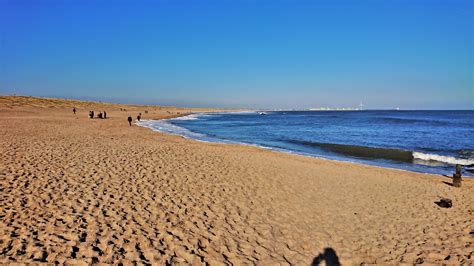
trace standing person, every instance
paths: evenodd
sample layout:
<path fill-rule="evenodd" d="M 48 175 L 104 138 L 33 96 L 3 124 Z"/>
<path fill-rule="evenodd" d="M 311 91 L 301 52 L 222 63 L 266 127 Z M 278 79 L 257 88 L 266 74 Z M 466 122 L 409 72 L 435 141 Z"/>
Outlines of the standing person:
<path fill-rule="evenodd" d="M 140 113 L 137 117 L 137 120 L 140 121 L 141 116 Z"/>
<path fill-rule="evenodd" d="M 129 125 L 131 126 L 132 121 L 132 117 L 130 115 L 128 118 Z"/>
<path fill-rule="evenodd" d="M 92 109 L 91 114 L 91 118 L 94 118 L 94 111 Z"/>
<path fill-rule="evenodd" d="M 73 110 L 74 116 L 76 113 L 76 108 L 74 106 Z"/>
<path fill-rule="evenodd" d="M 103 118 L 106 119 L 106 112 L 104 110 L 103 114 Z"/>

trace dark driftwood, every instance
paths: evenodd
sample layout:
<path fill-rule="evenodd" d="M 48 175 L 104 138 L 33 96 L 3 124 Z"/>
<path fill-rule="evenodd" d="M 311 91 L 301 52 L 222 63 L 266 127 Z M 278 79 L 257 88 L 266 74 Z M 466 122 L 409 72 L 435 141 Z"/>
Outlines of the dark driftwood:
<path fill-rule="evenodd" d="M 461 187 L 462 176 L 461 175 L 461 169 L 462 171 L 461 165 L 457 164 L 456 167 L 455 174 L 453 174 L 453 186 L 456 187 Z"/>
<path fill-rule="evenodd" d="M 434 202 L 439 206 L 445 208 L 451 208 L 452 206 L 452 200 L 447 198 L 441 198 L 438 202 Z"/>

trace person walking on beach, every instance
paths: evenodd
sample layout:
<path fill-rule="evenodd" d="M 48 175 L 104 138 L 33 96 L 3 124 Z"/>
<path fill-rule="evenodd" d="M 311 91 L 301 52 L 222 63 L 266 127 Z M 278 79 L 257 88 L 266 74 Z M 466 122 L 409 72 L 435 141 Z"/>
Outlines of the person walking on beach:
<path fill-rule="evenodd" d="M 74 106 L 73 110 L 73 114 L 76 115 L 76 108 Z"/>
<path fill-rule="evenodd" d="M 103 114 L 103 118 L 106 119 L 106 112 L 104 110 Z"/>
<path fill-rule="evenodd" d="M 131 126 L 132 121 L 132 117 L 130 115 L 128 118 L 129 125 Z"/>

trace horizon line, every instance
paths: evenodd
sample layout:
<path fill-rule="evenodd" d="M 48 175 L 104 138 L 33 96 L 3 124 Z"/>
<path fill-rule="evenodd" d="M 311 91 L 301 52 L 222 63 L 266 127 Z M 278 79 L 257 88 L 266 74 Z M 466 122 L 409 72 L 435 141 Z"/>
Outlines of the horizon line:
<path fill-rule="evenodd" d="M 181 106 L 177 103 L 176 105 L 161 104 L 155 103 L 151 104 L 143 103 L 139 103 L 139 101 L 123 102 L 119 100 L 107 99 L 107 97 L 76 96 L 72 97 L 60 96 L 41 96 L 17 94 L 0 94 L 0 96 L 11 97 L 27 97 L 45 99 L 59 99 L 73 101 L 81 101 L 86 102 L 108 104 L 106 103 L 115 104 L 130 105 L 153 106 L 181 108 L 204 109 L 204 108 L 211 109 L 228 109 L 260 111 L 313 111 L 317 112 L 332 111 L 336 111 L 341 112 L 346 111 L 474 111 L 474 109 L 453 109 L 449 108 L 445 109 L 435 109 L 431 108 L 427 109 L 419 108 L 400 108 L 396 107 L 388 108 L 369 108 L 347 107 L 330 107 L 326 106 L 305 108 L 274 108 L 256 107 L 252 108 L 242 107 L 213 107 L 207 106 L 208 107 L 199 106 L 201 107 Z M 101 98 L 106 98 L 106 100 L 101 100 Z M 341 110 L 345 108 L 347 110 Z M 322 109 L 327 108 L 329 109 Z"/>

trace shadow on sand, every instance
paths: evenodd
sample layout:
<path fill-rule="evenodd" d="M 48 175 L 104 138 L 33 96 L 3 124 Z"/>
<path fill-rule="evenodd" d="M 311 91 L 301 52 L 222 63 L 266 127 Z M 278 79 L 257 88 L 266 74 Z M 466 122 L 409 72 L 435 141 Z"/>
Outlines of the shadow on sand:
<path fill-rule="evenodd" d="M 445 184 L 451 186 L 453 186 L 453 183 L 448 182 L 444 181 L 441 181 Z"/>
<path fill-rule="evenodd" d="M 323 253 L 321 253 L 316 257 L 314 259 L 312 263 L 312 266 L 322 265 L 320 264 L 325 261 L 326 265 L 337 266 L 341 265 L 339 261 L 339 259 L 336 253 L 332 248 L 328 247 L 326 248 L 325 248 Z"/>

